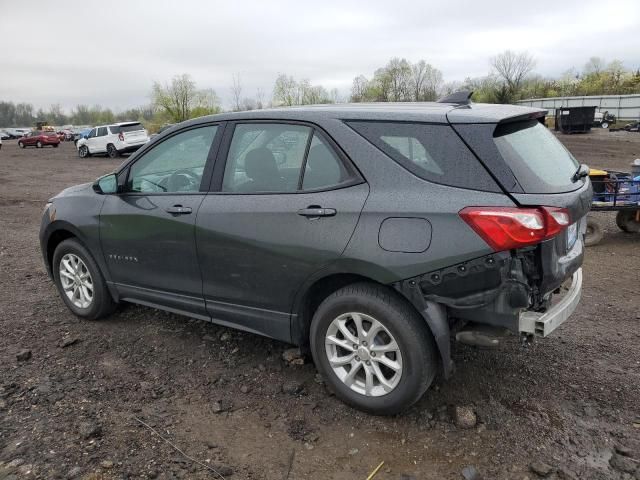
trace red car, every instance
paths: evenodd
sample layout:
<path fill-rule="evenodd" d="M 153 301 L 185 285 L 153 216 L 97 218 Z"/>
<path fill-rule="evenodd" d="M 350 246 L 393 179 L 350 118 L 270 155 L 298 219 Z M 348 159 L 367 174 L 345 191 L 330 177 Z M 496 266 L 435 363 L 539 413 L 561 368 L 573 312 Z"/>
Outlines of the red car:
<path fill-rule="evenodd" d="M 60 140 L 56 132 L 48 131 L 33 131 L 21 138 L 18 142 L 19 148 L 24 148 L 27 146 L 36 146 L 37 148 L 41 148 L 48 145 L 55 147 L 58 147 L 60 143 Z"/>

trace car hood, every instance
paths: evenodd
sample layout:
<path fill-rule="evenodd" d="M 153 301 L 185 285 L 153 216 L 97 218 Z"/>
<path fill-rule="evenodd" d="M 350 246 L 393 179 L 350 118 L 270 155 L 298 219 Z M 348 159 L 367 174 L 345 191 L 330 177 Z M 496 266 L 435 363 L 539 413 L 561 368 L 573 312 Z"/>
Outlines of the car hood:
<path fill-rule="evenodd" d="M 72 196 L 76 196 L 83 193 L 89 193 L 93 191 L 92 188 L 93 183 L 91 182 L 75 185 L 67 188 L 63 190 L 56 195 L 52 197 L 49 201 L 59 198 Z"/>

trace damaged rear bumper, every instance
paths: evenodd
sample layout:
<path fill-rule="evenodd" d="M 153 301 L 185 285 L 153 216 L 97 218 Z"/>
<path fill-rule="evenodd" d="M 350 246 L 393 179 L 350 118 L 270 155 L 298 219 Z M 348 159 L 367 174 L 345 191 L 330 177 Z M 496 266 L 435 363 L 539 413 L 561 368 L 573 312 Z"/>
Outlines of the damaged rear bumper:
<path fill-rule="evenodd" d="M 573 274 L 571 284 L 563 297 L 558 302 L 553 304 L 546 312 L 525 311 L 520 314 L 519 319 L 519 330 L 521 333 L 530 334 L 541 337 L 546 337 L 557 328 L 564 323 L 575 310 L 581 298 L 582 286 L 582 269 L 580 268 Z"/>

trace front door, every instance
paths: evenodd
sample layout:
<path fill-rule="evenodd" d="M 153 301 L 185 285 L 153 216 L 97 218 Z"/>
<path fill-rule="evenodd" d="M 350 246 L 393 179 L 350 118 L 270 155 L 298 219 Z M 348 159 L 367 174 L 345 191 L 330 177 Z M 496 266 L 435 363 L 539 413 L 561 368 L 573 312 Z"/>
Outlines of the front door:
<path fill-rule="evenodd" d="M 306 125 L 273 123 L 242 123 L 236 125 L 230 142 L 224 173 L 216 166 L 217 192 L 212 192 L 205 198 L 198 214 L 196 240 L 203 278 L 203 291 L 209 313 L 215 321 L 228 324 L 290 342 L 290 314 L 296 291 L 308 277 L 340 257 L 354 230 L 368 193 L 368 187 L 346 160 L 337 154 L 330 141 L 322 132 Z"/>
<path fill-rule="evenodd" d="M 103 252 L 111 277 L 123 299 L 135 299 L 152 305 L 156 304 L 208 318 L 202 297 L 202 282 L 195 246 L 195 222 L 198 211 L 205 196 L 204 185 L 209 186 L 207 164 L 213 161 L 214 141 L 218 129 L 218 125 L 208 125 L 179 132 L 158 144 L 140 156 L 129 167 L 124 192 L 107 196 L 100 215 L 100 234 Z"/>
<path fill-rule="evenodd" d="M 91 129 L 88 135 L 85 143 L 90 153 L 94 153 L 98 152 L 97 133 L 98 129 L 96 128 L 92 128 L 94 129 Z"/>

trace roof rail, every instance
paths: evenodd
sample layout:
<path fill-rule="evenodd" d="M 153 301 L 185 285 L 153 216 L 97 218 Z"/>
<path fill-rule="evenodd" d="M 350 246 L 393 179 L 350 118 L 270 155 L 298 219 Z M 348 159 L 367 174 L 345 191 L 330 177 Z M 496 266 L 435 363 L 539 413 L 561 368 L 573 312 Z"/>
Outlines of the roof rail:
<path fill-rule="evenodd" d="M 446 96 L 442 98 L 437 101 L 439 103 L 449 103 L 461 105 L 469 105 L 471 102 L 471 97 L 474 92 L 472 91 L 464 90 L 462 91 L 455 92 Z"/>

